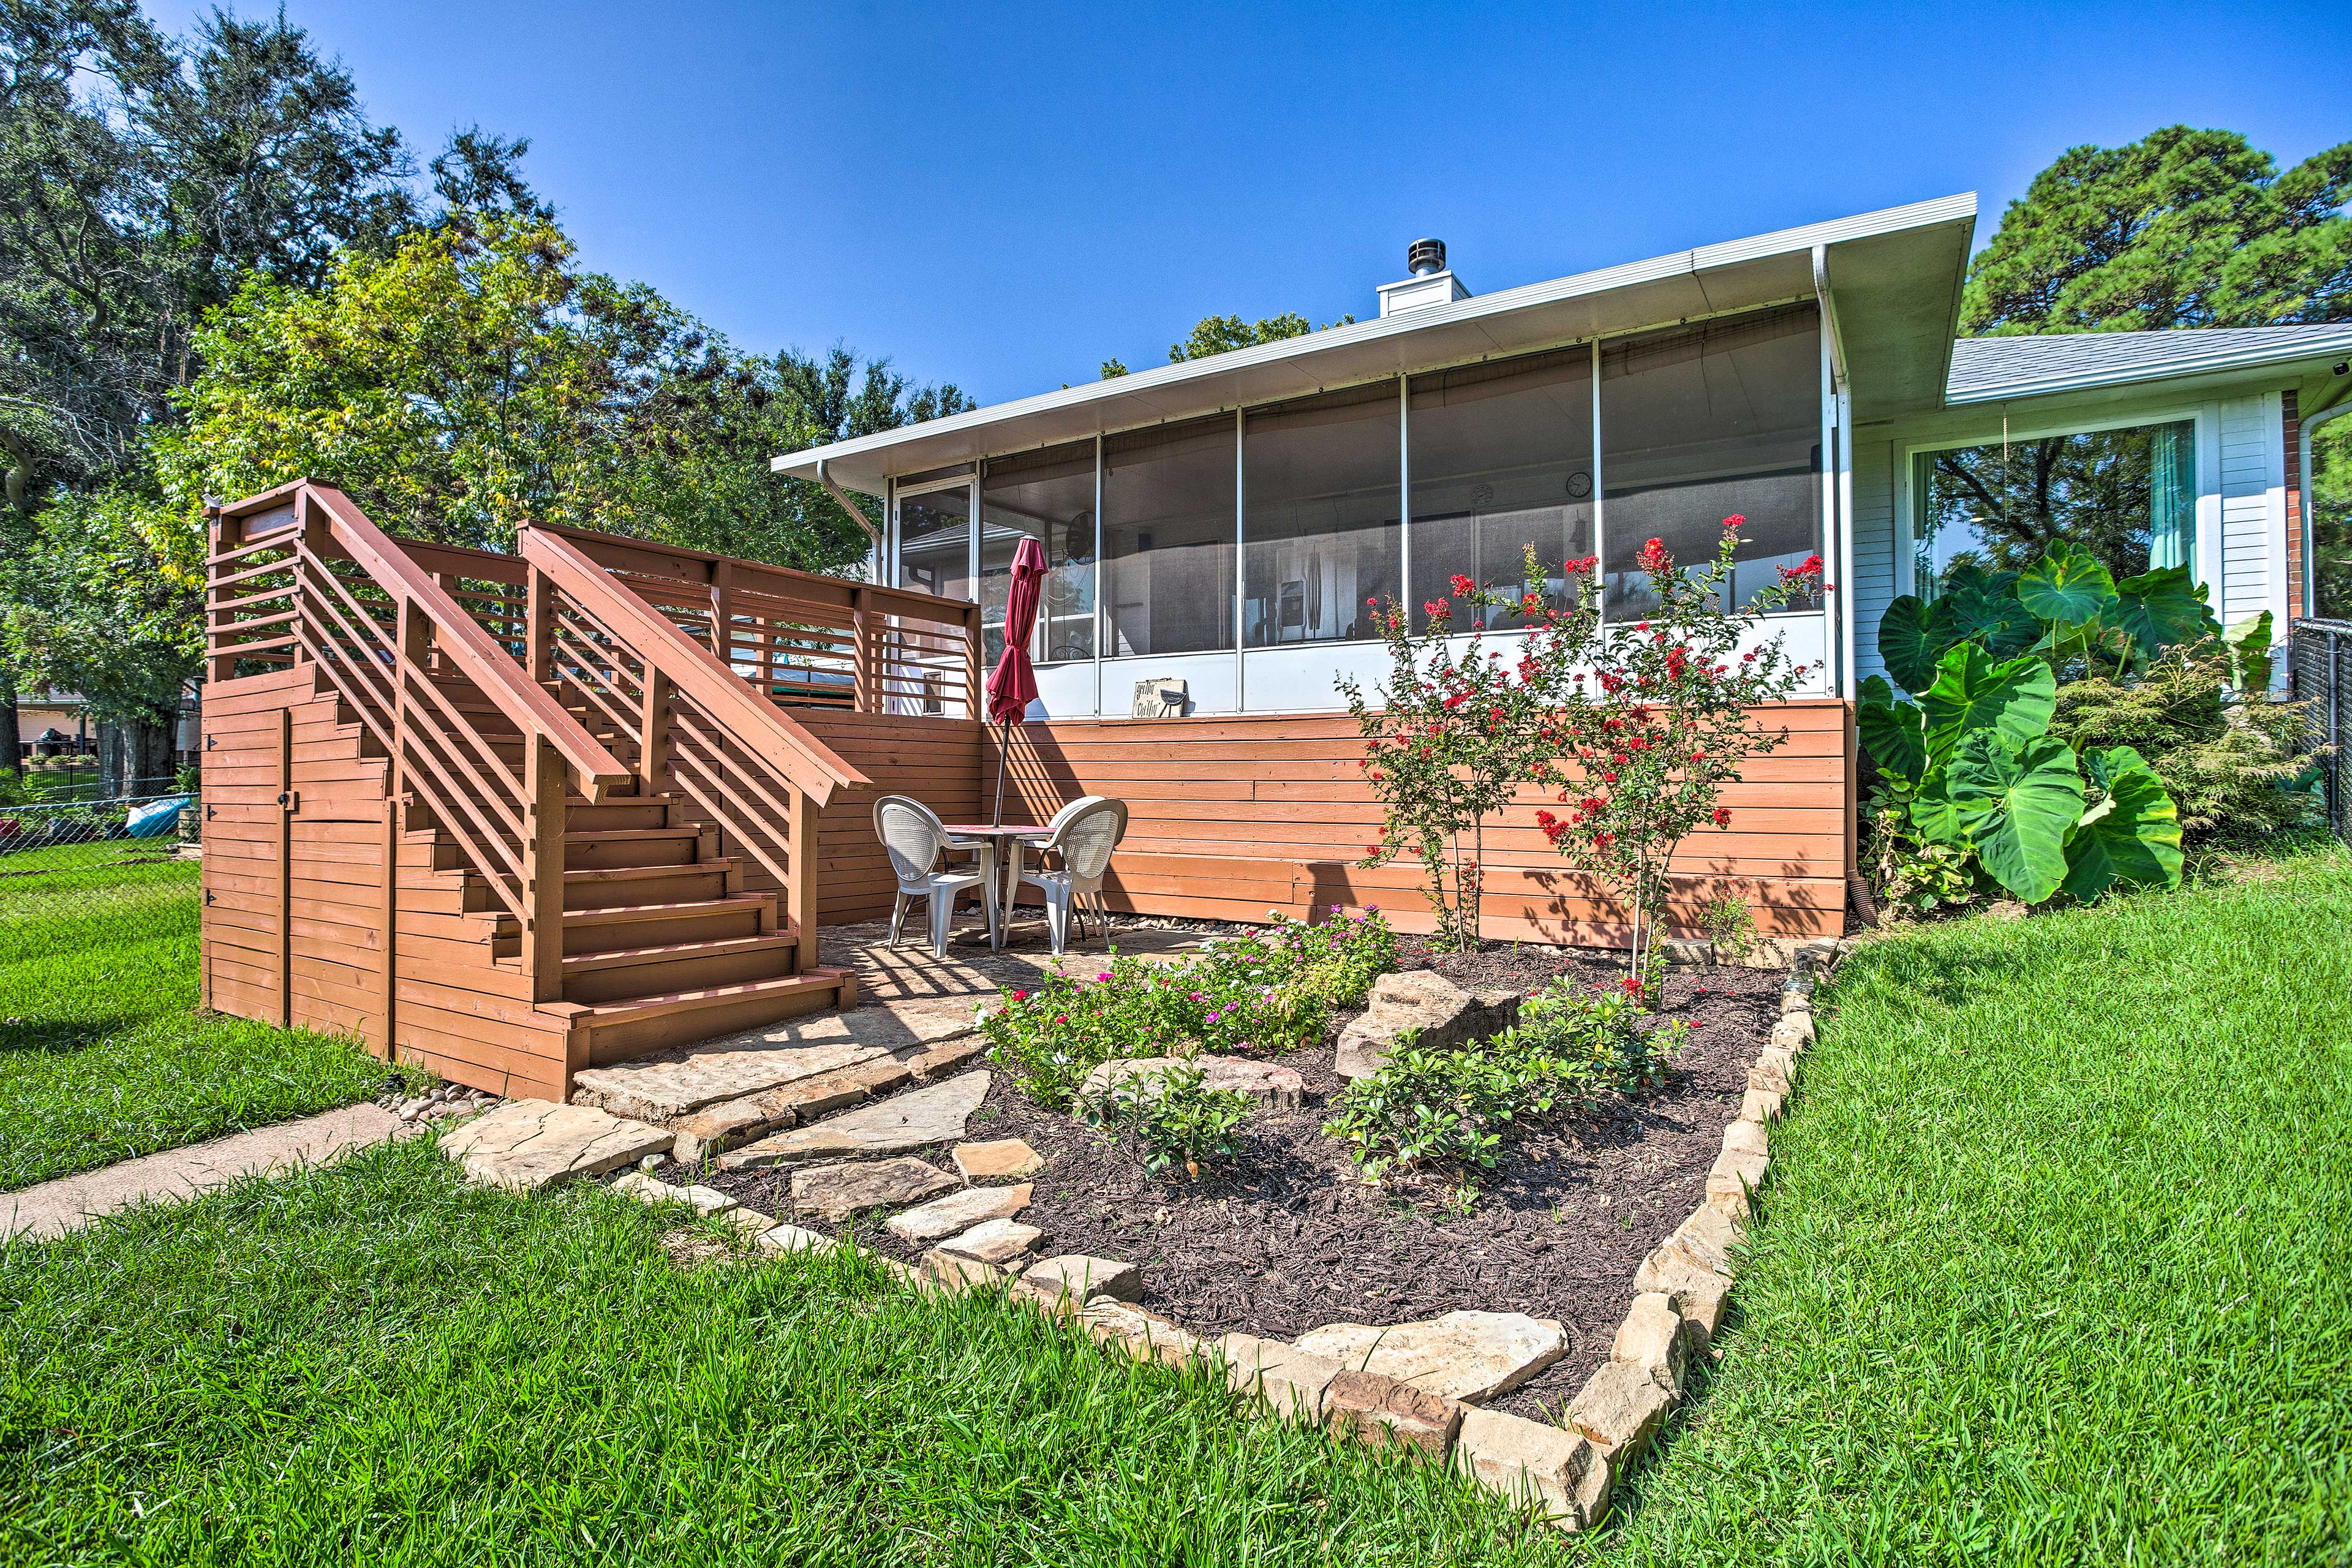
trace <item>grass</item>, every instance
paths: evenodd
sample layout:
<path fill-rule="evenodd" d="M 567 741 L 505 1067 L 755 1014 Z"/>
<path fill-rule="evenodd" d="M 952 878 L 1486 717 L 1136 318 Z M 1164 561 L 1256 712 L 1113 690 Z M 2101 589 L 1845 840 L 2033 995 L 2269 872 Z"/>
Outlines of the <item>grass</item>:
<path fill-rule="evenodd" d="M 2329 848 L 2256 864 L 2250 879 L 2007 925 L 1977 921 L 1932 928 L 1865 949 L 1840 973 L 1791 1117 L 1775 1135 L 1773 1186 L 1736 1300 L 1741 1319 L 1696 1415 L 1638 1485 L 1638 1505 L 1617 1544 L 1629 1558 L 1690 1563 L 1776 1562 L 2227 1563 L 2352 1562 L 2352 860 Z"/>
<path fill-rule="evenodd" d="M 198 1016 L 198 867 L 139 841 L 115 840 L 36 852 L 43 871 L 12 875 L 34 858 L 0 858 L 0 1192 L 128 1158 L 370 1098 L 383 1087 L 388 1069 L 349 1043 L 240 1019 Z"/>
<path fill-rule="evenodd" d="M 1221 1384 L 1124 1362 L 1022 1310 L 981 1298 L 939 1303 L 898 1290 L 854 1258 L 673 1265 L 657 1233 L 681 1221 L 591 1184 L 528 1199 L 464 1187 L 427 1142 L 385 1145 L 287 1182 L 245 1184 L 178 1210 L 137 1212 L 59 1240 L 0 1255 L 0 1559 L 27 1563 L 457 1564 L 1305 1563 L 1514 1565 L 1559 1560 L 1564 1546 L 1444 1473 L 1273 1424 L 1233 1420 Z"/>
<path fill-rule="evenodd" d="M 0 1561 L 37 1563 L 1295 1563 L 1511 1565 L 1598 1557 L 1614 1563 L 2352 1563 L 2352 1304 L 2345 1172 L 2352 1167 L 2352 860 L 2331 849 L 2281 857 L 2242 881 L 2008 925 L 1972 921 L 1904 935 L 1857 954 L 1823 998 L 1825 1028 L 1787 1123 L 1720 1363 L 1659 1454 L 1636 1472 L 1618 1523 L 1587 1539 L 1534 1531 L 1447 1475 L 1266 1423 L 1233 1421 L 1219 1387 L 1123 1362 L 994 1301 L 914 1299 L 850 1258 L 675 1264 L 665 1227 L 719 1229 L 588 1186 L 528 1198 L 466 1188 L 425 1142 L 378 1147 L 330 1168 L 115 1218 L 54 1242 L 0 1249 Z"/>

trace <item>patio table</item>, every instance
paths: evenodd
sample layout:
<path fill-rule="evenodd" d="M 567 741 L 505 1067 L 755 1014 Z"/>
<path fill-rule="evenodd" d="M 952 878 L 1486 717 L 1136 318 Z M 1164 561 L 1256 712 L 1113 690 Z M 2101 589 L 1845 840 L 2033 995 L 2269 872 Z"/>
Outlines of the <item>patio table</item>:
<path fill-rule="evenodd" d="M 1002 906 L 1003 915 L 992 934 L 992 951 L 1002 951 L 1003 932 L 1009 928 L 1019 885 L 1022 845 L 1028 843 L 1042 844 L 1051 837 L 1051 829 L 1043 826 L 947 823 L 942 825 L 950 837 L 988 839 L 996 844 L 998 859 L 1005 870 Z"/>

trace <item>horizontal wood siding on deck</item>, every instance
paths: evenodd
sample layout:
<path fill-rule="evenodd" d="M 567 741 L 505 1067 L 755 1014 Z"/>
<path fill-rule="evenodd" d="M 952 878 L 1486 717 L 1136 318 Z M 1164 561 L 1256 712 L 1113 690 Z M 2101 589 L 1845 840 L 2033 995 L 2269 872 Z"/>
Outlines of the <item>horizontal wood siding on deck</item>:
<path fill-rule="evenodd" d="M 1267 715 L 1159 721 L 1055 721 L 1015 727 L 1008 764 L 1006 821 L 1040 821 L 1063 801 L 1093 793 L 1126 800 L 1130 822 L 1108 884 L 1113 908 L 1143 913 L 1264 921 L 1269 908 L 1299 916 L 1317 904 L 1379 904 L 1406 931 L 1430 929 L 1417 863 L 1364 870 L 1357 865 L 1379 833 L 1383 813 L 1357 764 L 1364 751 L 1353 721 L 1344 716 Z M 1851 818 L 1850 721 L 1843 702 L 1812 700 L 1757 710 L 1757 722 L 1787 731 L 1788 740 L 1724 792 L 1731 826 L 1694 835 L 1675 858 L 1675 902 L 1685 925 L 1701 901 L 1729 892 L 1749 903 L 1762 935 L 1832 935 L 1843 929 Z M 1605 943 L 1622 939 L 1625 922 L 1600 887 L 1566 867 L 1532 820 L 1544 798 L 1528 791 L 1486 834 L 1485 931 L 1490 938 Z M 998 749 L 993 730 L 980 735 L 982 816 Z"/>
<path fill-rule="evenodd" d="M 821 872 L 818 898 L 820 924 L 850 923 L 888 914 L 896 879 L 873 826 L 874 801 L 887 794 L 912 795 L 950 822 L 987 818 L 994 752 L 984 746 L 981 724 L 969 719 L 861 713 L 845 710 L 796 706 L 792 716 L 874 783 L 874 789 L 842 790 L 821 815 L 818 836 Z M 1016 820 L 1014 786 L 1009 778 L 1006 786 L 1007 820 Z"/>

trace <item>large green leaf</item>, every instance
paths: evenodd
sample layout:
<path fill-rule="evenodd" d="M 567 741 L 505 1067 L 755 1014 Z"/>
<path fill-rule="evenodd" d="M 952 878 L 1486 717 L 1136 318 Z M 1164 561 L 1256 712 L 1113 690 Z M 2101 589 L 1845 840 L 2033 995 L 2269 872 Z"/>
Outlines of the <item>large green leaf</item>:
<path fill-rule="evenodd" d="M 2166 647 L 2189 643 L 2221 630 L 2207 603 L 2205 586 L 2192 582 L 2187 565 L 2160 568 L 2117 583 L 2119 604 L 2110 618 L 2131 636 L 2143 659 Z"/>
<path fill-rule="evenodd" d="M 1913 703 L 1897 698 L 1885 678 L 1874 675 L 1864 682 L 1856 717 L 1860 740 L 1878 769 L 1916 786 L 1925 774 L 1927 764 L 1922 709 Z"/>
<path fill-rule="evenodd" d="M 1922 700 L 1927 753 L 1931 765 L 1949 758 L 1963 737 L 1973 731 L 1990 729 L 2013 746 L 2042 735 L 2049 726 L 2055 706 L 2055 679 L 2047 664 L 2032 657 L 1995 663 L 1974 643 L 1963 643 L 1948 651 Z"/>
<path fill-rule="evenodd" d="M 2133 747 L 2117 747 L 2084 754 L 2083 761 L 2092 782 L 2105 793 L 2105 798 L 2082 816 L 2065 845 L 2070 868 L 2062 887 L 2070 896 L 2085 902 L 2093 901 L 2116 883 L 2178 887 L 2183 863 L 2177 806 L 2158 774 Z"/>
<path fill-rule="evenodd" d="M 2023 608 L 2038 619 L 2068 629 L 2084 626 L 2101 618 L 2119 603 L 2116 585 L 2106 567 L 2089 553 L 2060 542 L 2052 545 L 2041 559 L 2020 575 L 2016 584 L 2017 598 Z"/>
<path fill-rule="evenodd" d="M 1949 602 L 1941 598 L 1929 605 L 1916 596 L 1906 595 L 1891 601 L 1881 617 L 1877 640 L 1880 658 L 1895 682 L 1909 692 L 1921 692 L 1934 679 L 1937 662 L 1958 638 Z"/>
<path fill-rule="evenodd" d="M 1961 562 L 1947 571 L 1945 594 L 1937 602 L 1948 606 L 1956 637 L 1980 643 L 1996 659 L 2014 657 L 2032 646 L 2042 635 L 2042 624 L 2020 603 L 2017 591 L 2019 574 L 2012 572 L 1989 572 L 1971 562 Z"/>
<path fill-rule="evenodd" d="M 2084 812 L 2084 787 L 2074 752 L 2061 741 L 2045 736 L 2011 748 L 1994 730 L 1981 729 L 1968 734 L 1926 792 L 1944 802 L 1989 874 L 2015 897 L 2031 905 L 2047 899 L 2068 876 L 2066 837 Z"/>
<path fill-rule="evenodd" d="M 2268 609 L 2231 626 L 2221 637 L 2231 655 L 2232 670 L 2231 684 L 2242 693 L 2267 693 L 2272 681 L 2272 616 Z"/>

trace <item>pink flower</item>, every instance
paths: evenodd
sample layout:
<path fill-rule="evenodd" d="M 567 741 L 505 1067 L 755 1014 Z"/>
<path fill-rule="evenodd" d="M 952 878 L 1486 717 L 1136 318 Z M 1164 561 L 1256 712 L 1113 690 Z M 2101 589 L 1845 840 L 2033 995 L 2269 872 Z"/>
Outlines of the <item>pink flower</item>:
<path fill-rule="evenodd" d="M 1015 1002 L 1024 1001 L 1027 997 L 1024 990 L 1015 990 L 1011 993 L 1011 999 Z"/>
<path fill-rule="evenodd" d="M 1097 973 L 1096 979 L 1100 982 L 1108 982 L 1112 979 L 1112 975 L 1108 972 Z"/>

